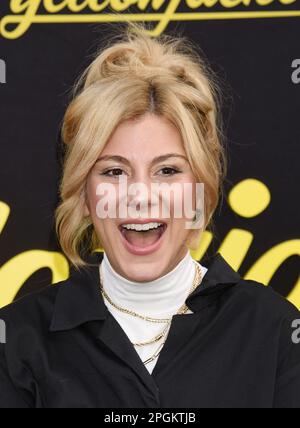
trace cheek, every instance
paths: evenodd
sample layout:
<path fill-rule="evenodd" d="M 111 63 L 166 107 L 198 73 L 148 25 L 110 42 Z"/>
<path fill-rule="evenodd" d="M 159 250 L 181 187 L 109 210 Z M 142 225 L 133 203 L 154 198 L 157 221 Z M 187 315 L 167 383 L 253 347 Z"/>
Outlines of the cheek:
<path fill-rule="evenodd" d="M 96 211 L 98 200 L 99 202 L 100 196 L 96 193 L 97 191 L 97 187 L 98 183 L 92 178 L 91 178 L 87 181 L 86 190 L 86 202 L 89 209 L 90 216 L 94 219 L 98 218 L 97 217 Z"/>
<path fill-rule="evenodd" d="M 170 199 L 172 208 L 172 217 L 176 220 L 184 220 L 193 218 L 194 214 L 191 212 L 195 209 L 196 201 L 196 184 L 192 180 L 180 183 L 180 185 L 174 193 L 173 191 Z"/>
<path fill-rule="evenodd" d="M 88 203 L 91 216 L 94 224 L 98 225 L 98 229 L 105 229 L 110 230 L 111 226 L 116 220 L 118 213 L 118 206 L 119 202 L 118 197 L 118 192 L 117 188 L 113 188 L 105 183 L 101 182 L 99 178 L 95 178 L 91 177 L 90 181 L 88 182 L 86 190 Z"/>

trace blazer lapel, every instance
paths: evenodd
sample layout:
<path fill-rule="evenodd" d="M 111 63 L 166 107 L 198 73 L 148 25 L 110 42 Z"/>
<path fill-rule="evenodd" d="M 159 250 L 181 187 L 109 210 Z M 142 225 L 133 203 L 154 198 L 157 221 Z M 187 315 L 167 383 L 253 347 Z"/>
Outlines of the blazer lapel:
<path fill-rule="evenodd" d="M 193 313 L 182 315 L 174 315 L 169 333 L 166 341 L 152 374 L 155 378 L 161 375 L 171 362 L 191 340 L 193 336 L 201 334 L 200 329 L 204 331 L 205 327 L 214 313 L 214 306 L 225 292 L 237 284 L 241 278 L 239 274 L 231 268 L 219 252 L 208 259 L 205 265 L 208 269 L 202 281 L 190 296 L 186 299 L 186 304 Z"/>
<path fill-rule="evenodd" d="M 116 357 L 120 359 L 125 364 L 131 368 L 144 384 L 154 397 L 156 401 L 159 401 L 159 392 L 155 381 L 146 368 L 128 337 L 122 328 L 112 315 L 110 313 L 106 320 L 102 325 L 98 339 L 114 353 Z"/>

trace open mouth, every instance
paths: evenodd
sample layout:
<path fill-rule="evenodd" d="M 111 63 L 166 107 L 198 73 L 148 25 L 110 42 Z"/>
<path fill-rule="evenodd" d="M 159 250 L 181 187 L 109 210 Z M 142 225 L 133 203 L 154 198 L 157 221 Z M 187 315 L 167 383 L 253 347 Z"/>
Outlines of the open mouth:
<path fill-rule="evenodd" d="M 159 248 L 163 235 L 167 228 L 167 224 L 162 222 L 150 222 L 146 223 L 125 223 L 120 225 L 119 229 L 123 238 L 123 241 L 127 249 L 131 252 L 135 254 L 144 254 L 155 251 Z"/>

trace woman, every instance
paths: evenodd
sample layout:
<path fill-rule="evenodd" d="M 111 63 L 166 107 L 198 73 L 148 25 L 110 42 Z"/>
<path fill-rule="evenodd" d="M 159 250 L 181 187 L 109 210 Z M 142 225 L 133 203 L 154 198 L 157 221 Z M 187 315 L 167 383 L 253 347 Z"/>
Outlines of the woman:
<path fill-rule="evenodd" d="M 1 346 L 0 371 L 0 406 L 40 408 L 71 407 L 137 407 L 156 408 L 195 407 L 300 407 L 300 346 L 296 342 L 292 325 L 300 316 L 297 309 L 271 289 L 253 281 L 243 280 L 217 252 L 203 265 L 193 260 L 189 250 L 197 247 L 203 232 L 210 223 L 221 193 L 226 161 L 220 137 L 217 94 L 212 78 L 196 53 L 184 40 L 164 36 L 154 41 L 132 24 L 121 39 L 108 46 L 98 55 L 80 80 L 73 100 L 67 110 L 63 125 L 63 140 L 66 146 L 64 172 L 61 184 L 61 202 L 56 212 L 57 233 L 63 250 L 74 268 L 69 279 L 19 300 L 0 311 L 7 328 L 7 343 Z M 184 189 L 189 189 L 185 195 L 192 203 L 193 215 L 175 216 L 175 209 L 183 205 Z M 204 184 L 204 202 L 196 191 L 198 183 Z M 152 192 L 152 184 L 164 185 L 162 192 Z M 129 192 L 129 186 L 139 184 L 140 192 Z M 169 215 L 162 216 L 162 206 L 169 206 Z M 165 197 L 174 183 L 177 190 Z M 154 207 L 160 209 L 152 216 Z"/>

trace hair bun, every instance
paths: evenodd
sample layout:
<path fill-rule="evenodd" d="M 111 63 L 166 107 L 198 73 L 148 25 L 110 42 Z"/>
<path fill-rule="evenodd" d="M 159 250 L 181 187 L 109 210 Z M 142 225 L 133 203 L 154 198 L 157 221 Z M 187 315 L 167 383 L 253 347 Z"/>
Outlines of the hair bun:
<path fill-rule="evenodd" d="M 199 69 L 199 64 L 193 63 L 191 56 L 182 52 L 178 55 L 179 52 L 182 47 L 183 39 L 178 39 L 172 38 L 168 43 L 167 36 L 164 44 L 157 43 L 141 32 L 138 34 L 128 31 L 125 36 L 126 38 L 109 46 L 100 53 L 86 71 L 85 76 L 84 89 L 102 80 L 108 80 L 118 78 L 123 78 L 135 76 L 146 81 L 151 81 L 157 77 L 174 79 L 174 81 L 183 81 L 197 87 L 192 77 L 195 66 L 196 76 Z"/>

